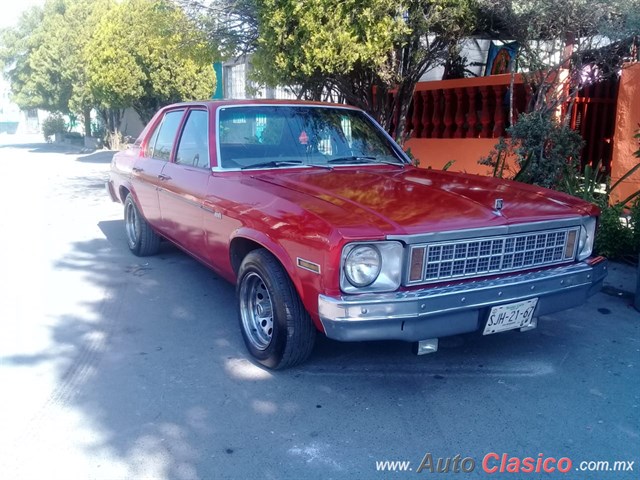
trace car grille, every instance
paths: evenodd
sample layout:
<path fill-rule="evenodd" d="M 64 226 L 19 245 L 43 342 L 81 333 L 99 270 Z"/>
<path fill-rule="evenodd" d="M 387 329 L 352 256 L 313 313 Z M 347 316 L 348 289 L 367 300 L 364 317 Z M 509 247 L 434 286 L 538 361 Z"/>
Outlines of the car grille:
<path fill-rule="evenodd" d="M 575 257 L 579 235 L 579 226 L 569 228 L 492 237 L 437 242 L 411 246 L 408 273 L 408 284 L 429 283 L 462 278 L 492 275 L 505 272 L 512 272 L 572 261 Z"/>

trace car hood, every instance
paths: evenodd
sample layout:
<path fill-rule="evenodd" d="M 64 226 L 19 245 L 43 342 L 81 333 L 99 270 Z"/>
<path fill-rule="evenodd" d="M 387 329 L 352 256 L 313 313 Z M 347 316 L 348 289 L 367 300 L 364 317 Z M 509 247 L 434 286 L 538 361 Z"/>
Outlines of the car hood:
<path fill-rule="evenodd" d="M 396 167 L 380 166 L 368 166 L 360 168 L 350 167 L 328 170 L 308 170 L 270 171 L 254 175 L 254 179 L 294 191 L 303 196 L 303 207 L 315 213 L 339 228 L 353 228 L 357 231 L 364 226 L 379 229 L 382 234 L 411 234 L 485 227 L 550 220 L 593 214 L 595 207 L 574 197 L 539 187 L 487 177 L 407 167 L 401 170 Z M 497 199 L 503 199 L 503 209 L 498 213 L 494 207 Z"/>

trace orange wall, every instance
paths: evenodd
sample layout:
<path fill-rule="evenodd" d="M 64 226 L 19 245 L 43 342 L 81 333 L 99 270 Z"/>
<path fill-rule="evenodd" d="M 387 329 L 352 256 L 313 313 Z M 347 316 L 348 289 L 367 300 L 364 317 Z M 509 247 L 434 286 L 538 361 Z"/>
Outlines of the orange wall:
<path fill-rule="evenodd" d="M 449 160 L 456 160 L 448 171 L 453 171 L 487 175 L 491 173 L 491 167 L 478 164 L 479 159 L 487 156 L 497 143 L 499 139 L 475 138 L 449 139 L 413 138 L 405 141 L 405 149 L 410 148 L 413 155 L 420 160 L 420 167 L 425 168 L 441 169 Z"/>
<path fill-rule="evenodd" d="M 638 150 L 638 140 L 633 138 L 635 133 L 639 129 L 640 119 L 640 64 L 635 63 L 625 66 L 622 71 L 618 96 L 616 115 L 616 122 L 613 143 L 611 180 L 613 184 L 635 165 L 640 161 L 633 153 Z M 622 200 L 634 192 L 640 189 L 640 171 L 636 171 L 636 173 L 622 183 L 612 192 L 611 199 L 612 203 Z"/>

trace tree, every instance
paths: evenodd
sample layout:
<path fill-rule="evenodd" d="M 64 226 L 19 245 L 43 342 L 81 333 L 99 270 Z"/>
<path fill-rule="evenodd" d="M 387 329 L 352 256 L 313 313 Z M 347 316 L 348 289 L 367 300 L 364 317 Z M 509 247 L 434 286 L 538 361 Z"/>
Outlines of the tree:
<path fill-rule="evenodd" d="M 253 80 L 271 87 L 282 85 L 294 87 L 300 98 L 320 100 L 327 91 L 335 92 L 349 103 L 365 109 L 396 137 L 400 137 L 416 83 L 430 69 L 444 62 L 453 46 L 474 28 L 475 0 L 267 0 L 258 2 L 254 0 L 175 0 L 203 25 L 208 25 L 210 36 L 228 47 L 222 52 L 233 57 L 252 52 Z M 244 32 L 244 40 L 239 39 L 238 32 Z M 393 91 L 392 102 L 388 101 Z"/>
<path fill-rule="evenodd" d="M 68 108 L 68 100 L 69 94 L 65 92 L 66 87 L 55 81 L 60 77 L 53 78 L 49 75 L 51 64 L 42 52 L 36 57 L 43 44 L 47 34 L 45 26 L 45 17 L 57 15 L 56 9 L 60 6 L 60 2 L 47 4 L 46 8 L 38 7 L 33 7 L 24 12 L 20 18 L 16 27 L 2 30 L 1 37 L 0 58 L 5 75 L 11 84 L 14 102 L 24 109 L 40 108 L 53 111 L 57 110 L 65 112 Z"/>
<path fill-rule="evenodd" d="M 430 69 L 442 63 L 453 45 L 474 28 L 474 0 L 375 0 L 364 2 L 360 0 L 266 0 L 258 4 L 260 34 L 254 61 L 255 77 L 268 85 L 295 84 L 305 87 L 313 99 L 323 88 L 337 90 L 348 102 L 372 113 L 392 135 L 401 140 L 407 114 L 416 83 Z M 392 102 L 387 102 L 393 91 Z"/>
<path fill-rule="evenodd" d="M 505 171 L 504 162 L 510 153 L 516 160 L 515 179 L 544 186 L 565 189 L 573 183 L 580 167 L 578 160 L 581 148 L 578 134 L 570 129 L 567 123 L 570 111 L 581 87 L 618 75 L 624 62 L 633 59 L 633 50 L 638 48 L 637 36 L 640 32 L 640 0 L 538 0 L 519 1 L 511 0 L 479 0 L 481 10 L 487 20 L 487 31 L 497 39 L 519 42 L 517 63 L 532 94 L 528 113 L 521 115 L 508 131 L 513 137 L 508 141 L 500 141 L 493 152 L 479 163 L 493 166 L 494 174 L 502 175 Z M 565 122 L 558 122 L 556 117 L 561 107 L 565 109 Z M 511 113 L 510 121 L 516 120 Z"/>
<path fill-rule="evenodd" d="M 206 40 L 180 9 L 167 0 L 124 0 L 108 12 L 97 25 L 84 51 L 87 72 L 90 88 L 100 110 L 109 109 L 112 114 L 106 120 L 112 134 L 118 135 L 122 110 L 132 106 L 146 123 L 159 108 L 172 102 L 209 98 L 215 87 L 215 76 L 212 66 L 215 53 Z"/>
<path fill-rule="evenodd" d="M 95 107 L 115 139 L 119 137 L 119 124 L 124 108 L 133 107 L 145 122 L 160 107 L 172 102 L 210 97 L 215 86 L 215 77 L 212 67 L 215 52 L 204 36 L 179 8 L 167 0 L 126 0 L 120 3 L 113 0 L 48 0 L 43 7 L 34 7 L 22 16 L 17 26 L 1 32 L 0 62 L 11 85 L 14 101 L 23 109 L 35 108 L 83 116 L 86 135 L 91 133 L 90 112 Z"/>
<path fill-rule="evenodd" d="M 3 35 L 3 46 L 0 56 L 5 67 L 5 74 L 10 80 L 15 103 L 24 109 L 37 108 L 49 111 L 83 115 L 85 134 L 91 135 L 90 114 L 93 100 L 88 92 L 83 59 L 81 53 L 98 16 L 109 5 L 110 0 L 51 0 L 42 7 L 34 7 L 23 15 L 15 28 L 4 30 Z"/>
<path fill-rule="evenodd" d="M 534 93 L 530 110 L 554 112 L 564 103 L 573 100 L 582 86 L 618 74 L 622 63 L 629 60 L 631 47 L 640 31 L 640 0 L 479 0 L 482 13 L 488 19 L 487 32 L 498 39 L 519 42 L 517 63 Z"/>
<path fill-rule="evenodd" d="M 204 35 L 208 42 L 216 48 L 221 58 L 229 58 L 252 54 L 257 46 L 259 32 L 258 23 L 258 9 L 256 0 L 174 0 L 175 3 L 181 7 L 192 21 Z"/>

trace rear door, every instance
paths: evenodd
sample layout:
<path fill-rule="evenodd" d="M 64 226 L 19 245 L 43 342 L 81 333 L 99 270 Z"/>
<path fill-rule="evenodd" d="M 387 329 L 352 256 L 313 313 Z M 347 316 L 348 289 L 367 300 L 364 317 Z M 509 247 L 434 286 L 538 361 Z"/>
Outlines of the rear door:
<path fill-rule="evenodd" d="M 162 171 L 166 164 L 170 159 L 171 151 L 179 125 L 184 114 L 184 109 L 167 111 L 158 121 L 143 147 L 143 153 L 136 161 L 132 171 L 132 183 L 137 203 L 143 215 L 154 228 L 162 230 L 162 220 L 157 189 Z"/>
<path fill-rule="evenodd" d="M 191 108 L 187 113 L 176 144 L 173 159 L 163 167 L 159 199 L 163 225 L 167 236 L 194 255 L 205 260 L 205 242 L 203 224 L 203 201 L 211 171 L 209 152 L 209 122 L 207 109 Z"/>

